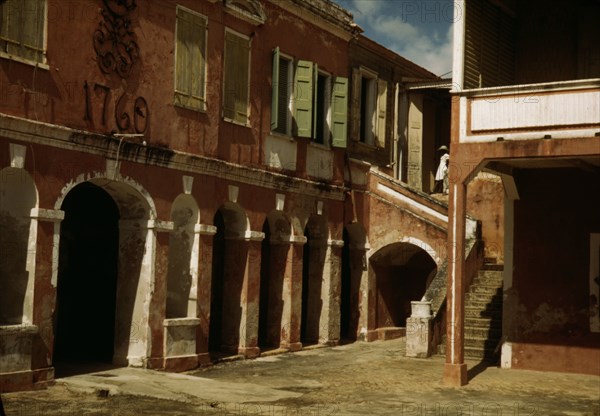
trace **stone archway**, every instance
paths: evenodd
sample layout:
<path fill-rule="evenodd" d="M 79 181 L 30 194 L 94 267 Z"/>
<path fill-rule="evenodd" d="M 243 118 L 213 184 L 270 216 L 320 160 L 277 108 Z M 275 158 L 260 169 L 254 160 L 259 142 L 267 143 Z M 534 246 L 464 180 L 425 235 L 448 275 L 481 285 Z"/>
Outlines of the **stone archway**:
<path fill-rule="evenodd" d="M 376 292 L 376 311 L 375 324 L 380 331 L 384 328 L 406 328 L 406 319 L 411 316 L 411 301 L 420 300 L 424 294 L 427 287 L 437 272 L 437 263 L 426 250 L 416 245 L 405 242 L 396 242 L 381 248 L 369 258 L 370 272 L 375 280 Z"/>
<path fill-rule="evenodd" d="M 65 218 L 61 224 L 60 234 L 61 242 L 60 246 L 55 327 L 54 359 L 59 377 L 64 366 L 58 363 L 71 362 L 112 362 L 114 353 L 116 300 L 119 250 L 119 209 L 109 194 L 100 187 L 85 181 L 71 190 L 62 203 L 61 208 L 65 213 Z"/>
<path fill-rule="evenodd" d="M 88 298 L 91 305 L 95 297 L 101 297 L 106 303 L 110 293 L 103 297 L 92 290 L 93 281 L 114 281 L 114 304 L 111 315 L 108 308 L 104 313 L 115 318 L 103 317 L 101 325 L 106 326 L 104 335 L 111 339 L 108 327 L 112 327 L 112 354 L 106 344 L 96 352 L 89 349 L 80 336 L 79 346 L 88 351 L 75 358 L 85 361 L 102 360 L 118 365 L 143 366 L 149 355 L 150 338 L 149 307 L 154 277 L 155 236 L 154 227 L 156 213 L 152 199 L 142 187 L 129 179 L 118 181 L 108 179 L 101 175 L 95 175 L 86 180 L 81 179 L 66 186 L 55 205 L 55 209 L 63 209 L 69 213 L 61 227 L 59 254 L 53 260 L 58 271 L 57 290 L 58 296 L 54 344 L 58 351 L 58 358 L 74 357 L 71 350 L 74 340 L 60 329 L 61 320 L 59 316 L 61 308 L 69 306 L 82 315 L 87 314 L 82 303 L 67 304 L 60 292 L 84 299 Z M 91 279 L 88 286 L 80 282 L 85 293 L 80 293 L 81 287 L 66 282 L 76 274 L 90 269 L 104 258 L 107 267 L 97 266 L 100 276 Z M 105 244 L 98 245 L 92 241 L 86 243 L 86 233 L 69 234 L 75 230 L 79 223 L 93 232 L 102 233 L 111 231 L 111 236 L 101 237 Z M 73 250 L 86 250 L 89 261 L 79 265 L 72 257 Z M 86 323 L 62 322 L 68 333 Z M 70 218 L 75 222 L 69 226 Z"/>
<path fill-rule="evenodd" d="M 302 302 L 301 324 L 300 331 L 302 344 L 305 345 L 315 344 L 319 342 L 323 328 L 321 319 L 323 310 L 323 284 L 326 265 L 326 261 L 328 246 L 328 240 L 329 234 L 325 217 L 318 215 L 311 215 L 305 228 L 305 235 L 307 242 L 304 247 L 303 256 Z"/>
<path fill-rule="evenodd" d="M 368 290 L 364 287 L 367 283 L 366 253 L 368 246 L 366 232 L 362 224 L 356 223 L 349 224 L 344 228 L 343 237 L 344 244 L 342 252 L 342 266 L 340 308 L 340 338 L 348 342 L 354 341 L 359 338 L 361 314 L 365 320 L 367 313 L 361 313 L 361 307 L 367 303 Z"/>
<path fill-rule="evenodd" d="M 197 287 L 198 271 L 198 258 L 199 236 L 194 230 L 199 221 L 199 211 L 196 201 L 191 195 L 181 194 L 174 200 L 171 211 L 171 220 L 174 226 L 174 230 L 169 237 L 167 284 L 166 319 L 196 317 L 197 302 L 196 296 L 192 289 Z"/>
<path fill-rule="evenodd" d="M 217 231 L 214 237 L 213 248 L 211 295 L 211 306 L 209 332 L 209 350 L 214 357 L 237 354 L 240 344 L 240 332 L 247 328 L 241 328 L 242 320 L 242 292 L 248 257 L 248 243 L 245 238 L 250 229 L 248 217 L 240 206 L 228 201 L 215 214 L 214 221 Z"/>
<path fill-rule="evenodd" d="M 258 341 L 261 351 L 274 348 L 279 348 L 282 342 L 282 323 L 286 299 L 284 299 L 284 285 L 287 275 L 290 271 L 288 265 L 291 243 L 292 227 L 288 218 L 281 212 L 273 210 L 267 217 L 263 226 L 264 239 L 261 248 L 261 271 L 259 313 L 259 324 Z"/>

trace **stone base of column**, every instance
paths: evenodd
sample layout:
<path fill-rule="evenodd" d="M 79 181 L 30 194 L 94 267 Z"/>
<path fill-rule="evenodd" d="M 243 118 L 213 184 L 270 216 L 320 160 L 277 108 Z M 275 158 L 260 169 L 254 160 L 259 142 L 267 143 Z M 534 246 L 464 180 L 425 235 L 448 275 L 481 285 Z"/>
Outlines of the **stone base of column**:
<path fill-rule="evenodd" d="M 301 342 L 289 343 L 283 342 L 280 344 L 280 348 L 283 349 L 290 350 L 288 351 L 293 352 L 300 351 L 302 348 L 302 344 Z"/>
<path fill-rule="evenodd" d="M 364 340 L 367 342 L 371 342 L 379 340 L 379 331 L 377 330 L 369 330 L 365 335 Z"/>
<path fill-rule="evenodd" d="M 256 347 L 242 347 L 238 348 L 238 355 L 242 355 L 246 358 L 255 358 L 259 356 L 260 354 L 260 348 Z"/>
<path fill-rule="evenodd" d="M 459 364 L 455 364 L 445 363 L 444 367 L 443 376 L 443 384 L 447 386 L 454 387 L 458 387 L 466 385 L 468 383 L 467 372 L 467 366 L 465 363 Z"/>
<path fill-rule="evenodd" d="M 198 365 L 201 366 L 207 366 L 212 364 L 212 361 L 209 353 L 199 353 L 197 354 L 198 360 Z"/>
<path fill-rule="evenodd" d="M 195 353 L 194 355 L 174 357 L 164 357 L 164 370 L 170 372 L 181 372 L 190 370 L 194 369 L 198 367 L 198 357 Z"/>

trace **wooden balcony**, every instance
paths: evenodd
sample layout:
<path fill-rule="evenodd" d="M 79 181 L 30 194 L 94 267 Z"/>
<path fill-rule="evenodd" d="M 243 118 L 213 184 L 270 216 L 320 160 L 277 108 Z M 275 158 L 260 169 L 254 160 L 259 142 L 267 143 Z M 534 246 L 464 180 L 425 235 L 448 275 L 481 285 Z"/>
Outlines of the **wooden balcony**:
<path fill-rule="evenodd" d="M 465 90 L 458 93 L 460 100 L 460 143 L 511 140 L 578 138 L 600 136 L 600 79 L 581 80 L 551 83 L 521 85 Z"/>

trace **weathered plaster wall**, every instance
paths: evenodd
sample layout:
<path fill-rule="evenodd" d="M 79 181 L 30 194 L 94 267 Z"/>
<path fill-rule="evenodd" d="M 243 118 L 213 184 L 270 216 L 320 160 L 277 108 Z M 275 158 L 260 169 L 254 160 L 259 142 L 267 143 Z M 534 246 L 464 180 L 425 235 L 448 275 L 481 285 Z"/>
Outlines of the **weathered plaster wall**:
<path fill-rule="evenodd" d="M 134 133 L 134 128 L 118 129 L 116 117 L 127 112 L 133 121 L 133 105 L 137 97 L 143 97 L 147 103 L 149 125 L 144 135 L 147 142 L 172 149 L 215 157 L 246 165 L 262 165 L 262 140 L 270 130 L 271 74 L 272 50 L 277 47 L 296 58 L 315 61 L 321 69 L 337 76 L 347 76 L 347 41 L 328 32 L 270 2 L 263 2 L 268 24 L 256 27 L 225 12 L 221 2 L 194 1 L 141 2 L 131 14 L 133 31 L 140 49 L 140 56 L 129 77 L 122 79 L 115 74 L 104 75 L 99 68 L 93 46 L 93 35 L 102 19 L 100 13 L 101 1 L 64 2 L 48 0 L 47 58 L 49 70 L 0 58 L 0 83 L 3 99 L 0 105 L 0 112 L 100 133 L 117 132 Z M 207 72 L 206 94 L 208 107 L 204 113 L 174 106 L 174 59 L 176 12 L 177 3 L 208 17 Z M 223 121 L 221 117 L 224 31 L 228 27 L 252 38 L 250 66 L 250 128 Z M 311 33 L 313 41 L 307 43 L 303 36 L 281 36 L 282 33 Z M 300 139 L 303 147 L 299 155 L 306 165 L 306 142 Z M 339 166 L 334 172 L 334 179 L 340 180 Z M 341 164 L 344 158 L 335 156 L 334 164 Z"/>
<path fill-rule="evenodd" d="M 536 169 L 516 172 L 515 176 L 520 196 L 514 207 L 514 267 L 512 289 L 505 288 L 504 316 L 509 318 L 507 340 L 512 343 L 512 367 L 564 371 L 573 371 L 598 374 L 600 370 L 600 333 L 590 333 L 589 304 L 589 233 L 600 231 L 600 219 L 597 208 L 598 175 L 575 169 Z"/>
<path fill-rule="evenodd" d="M 467 213 L 481 222 L 482 235 L 482 239 L 484 243 L 484 253 L 485 257 L 494 258 L 499 263 L 503 263 L 504 254 L 504 189 L 500 177 L 486 172 L 484 172 L 475 177 L 467 186 Z"/>

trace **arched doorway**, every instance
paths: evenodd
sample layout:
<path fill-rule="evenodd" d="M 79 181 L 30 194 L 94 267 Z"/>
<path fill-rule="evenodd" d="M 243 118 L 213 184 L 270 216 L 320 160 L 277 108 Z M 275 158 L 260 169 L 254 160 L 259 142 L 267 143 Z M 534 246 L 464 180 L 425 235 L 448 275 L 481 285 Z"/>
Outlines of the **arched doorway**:
<path fill-rule="evenodd" d="M 327 251 L 328 230 L 325 218 L 317 215 L 313 215 L 309 219 L 305 228 L 305 236 L 307 240 L 303 253 L 302 305 L 301 322 L 301 341 L 303 345 L 309 345 L 318 343 L 321 329 L 321 319 L 323 304 L 322 295 L 325 262 Z"/>
<path fill-rule="evenodd" d="M 55 330 L 54 359 L 55 363 L 69 361 L 111 363 L 114 353 L 116 300 L 119 248 L 119 208 L 110 195 L 100 187 L 86 181 L 71 190 L 65 198 L 60 209 L 65 210 L 65 217 L 61 225 Z M 56 365 L 58 374 L 61 370 L 60 364 Z"/>
<path fill-rule="evenodd" d="M 374 274 L 376 285 L 377 300 L 376 307 L 376 328 L 401 328 L 406 327 L 406 320 L 411 314 L 411 301 L 420 300 L 437 271 L 436 263 L 429 253 L 422 248 L 411 243 L 399 242 L 383 247 L 370 257 L 370 273 Z"/>
<path fill-rule="evenodd" d="M 366 233 L 362 225 L 357 223 L 347 225 L 344 229 L 343 236 L 344 245 L 342 251 L 342 268 L 341 287 L 340 310 L 340 337 L 343 342 L 352 342 L 357 339 L 359 332 L 359 327 L 361 299 L 361 285 L 363 281 L 363 276 L 366 272 L 366 252 L 367 242 Z"/>
<path fill-rule="evenodd" d="M 169 238 L 167 282 L 166 319 L 177 318 L 196 317 L 196 294 L 191 292 L 197 285 L 198 270 L 195 261 L 199 243 L 198 236 L 194 231 L 194 227 L 199 223 L 199 210 L 195 199 L 190 195 L 181 194 L 173 202 L 171 213 L 171 219 L 174 224 L 174 229 Z"/>
<path fill-rule="evenodd" d="M 284 285 L 288 264 L 288 254 L 290 250 L 291 225 L 288 219 L 280 212 L 271 212 L 264 223 L 263 230 L 265 237 L 262 242 L 261 251 L 261 271 L 259 313 L 259 336 L 258 341 L 261 351 L 280 347 L 282 339 L 282 320 L 285 301 L 283 297 Z"/>
<path fill-rule="evenodd" d="M 245 235 L 249 227 L 247 216 L 240 206 L 231 202 L 227 202 L 215 213 L 214 222 L 218 232 L 214 235 L 213 250 L 211 296 L 211 311 L 209 329 L 209 350 L 213 358 L 217 358 L 238 353 L 238 348 L 240 344 L 240 331 L 246 328 L 240 328 L 242 316 L 242 292 L 248 256 L 248 244 L 245 240 Z"/>

